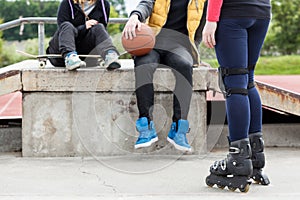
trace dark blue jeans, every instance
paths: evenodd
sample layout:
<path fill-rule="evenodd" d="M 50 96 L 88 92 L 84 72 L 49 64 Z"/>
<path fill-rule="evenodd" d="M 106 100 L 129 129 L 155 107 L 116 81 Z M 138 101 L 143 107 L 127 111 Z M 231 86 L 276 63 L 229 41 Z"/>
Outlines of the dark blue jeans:
<path fill-rule="evenodd" d="M 193 60 L 188 50 L 184 46 L 176 45 L 178 46 L 170 50 L 154 49 L 147 55 L 134 58 L 135 68 L 136 91 L 137 103 L 139 111 L 139 117 L 146 117 L 151 120 L 154 102 L 154 98 L 153 75 L 157 67 L 171 68 L 176 80 L 175 87 L 173 91 L 173 121 L 177 121 L 180 119 L 187 119 L 188 114 L 189 110 L 191 97 L 192 93 L 192 76 L 193 68 L 192 70 Z"/>
<path fill-rule="evenodd" d="M 244 18 L 240 19 L 221 19 L 218 24 L 216 35 L 216 44 L 215 48 L 218 61 L 221 67 L 230 68 L 247 68 L 250 66 L 255 66 L 258 60 L 263 43 L 268 29 L 269 21 L 268 19 L 253 19 Z M 248 89 L 248 95 L 234 94 L 226 98 L 227 117 L 229 128 L 229 136 L 231 141 L 235 141 L 240 139 L 247 138 L 249 133 L 261 132 L 262 126 L 262 109 L 260 97 L 255 87 Z M 237 75 L 232 75 L 224 77 L 224 83 L 227 88 L 242 88 L 247 89 L 248 83 L 253 82 L 254 80 L 254 69 L 249 71 L 249 74 Z"/>

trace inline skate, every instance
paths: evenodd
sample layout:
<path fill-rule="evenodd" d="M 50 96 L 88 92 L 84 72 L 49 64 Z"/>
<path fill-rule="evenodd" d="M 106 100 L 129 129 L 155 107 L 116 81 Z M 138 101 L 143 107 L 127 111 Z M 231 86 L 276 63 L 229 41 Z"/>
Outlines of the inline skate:
<path fill-rule="evenodd" d="M 234 142 L 229 142 L 229 153 L 225 159 L 220 161 L 216 161 L 210 168 L 210 175 L 206 179 L 206 184 L 211 187 L 216 184 L 218 188 L 224 189 L 227 186 L 229 190 L 234 191 L 238 188 L 242 192 L 248 192 L 251 182 L 250 177 L 252 174 L 253 170 L 251 158 L 251 148 L 249 139 L 245 138 Z"/>
<path fill-rule="evenodd" d="M 262 173 L 262 169 L 265 165 L 264 145 L 264 142 L 262 138 L 262 133 L 260 132 L 255 133 L 249 134 L 250 143 L 252 151 L 252 157 L 251 157 L 253 168 L 253 173 L 251 176 L 252 179 L 257 183 L 263 185 L 269 185 L 270 183 L 269 179 L 266 175 Z"/>

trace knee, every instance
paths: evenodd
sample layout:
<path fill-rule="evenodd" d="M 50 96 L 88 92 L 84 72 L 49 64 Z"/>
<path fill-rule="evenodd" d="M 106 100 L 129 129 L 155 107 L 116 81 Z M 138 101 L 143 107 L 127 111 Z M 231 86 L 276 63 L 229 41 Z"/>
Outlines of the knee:
<path fill-rule="evenodd" d="M 63 22 L 60 26 L 59 28 L 61 32 L 61 30 L 70 29 L 74 29 L 72 30 L 76 29 L 73 24 L 67 21 L 65 22 Z"/>
<path fill-rule="evenodd" d="M 94 32 L 92 33 L 98 33 L 96 34 L 103 33 L 105 32 L 106 34 L 107 32 L 103 24 L 99 23 L 99 24 L 92 26 L 90 31 Z"/>
<path fill-rule="evenodd" d="M 230 96 L 232 94 L 248 95 L 248 69 L 244 68 L 228 68 L 220 67 L 219 70 L 219 82 L 220 88 L 223 93 L 226 97 Z"/>
<path fill-rule="evenodd" d="M 142 56 L 138 56 L 134 58 L 134 64 L 136 68 L 141 67 L 147 65 L 152 65 L 157 66 L 159 62 L 158 56 L 157 56 L 155 51 L 153 50 L 151 51 L 147 54 Z"/>

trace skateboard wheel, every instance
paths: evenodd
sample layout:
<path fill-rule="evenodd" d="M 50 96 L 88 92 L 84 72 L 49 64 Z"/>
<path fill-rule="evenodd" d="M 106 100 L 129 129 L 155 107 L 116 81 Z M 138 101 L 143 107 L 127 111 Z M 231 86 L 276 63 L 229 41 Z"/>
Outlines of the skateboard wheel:
<path fill-rule="evenodd" d="M 40 61 L 39 63 L 39 67 L 40 69 L 44 69 L 46 65 L 46 62 L 44 61 Z"/>

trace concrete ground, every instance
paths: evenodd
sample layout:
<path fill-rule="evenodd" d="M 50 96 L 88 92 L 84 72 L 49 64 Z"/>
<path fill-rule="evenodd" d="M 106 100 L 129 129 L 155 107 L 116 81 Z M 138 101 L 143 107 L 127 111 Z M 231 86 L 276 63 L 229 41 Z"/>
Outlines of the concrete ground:
<path fill-rule="evenodd" d="M 179 199 L 220 199 L 224 200 L 243 199 L 252 200 L 300 199 L 299 181 L 300 177 L 299 169 L 300 163 L 300 148 L 266 148 L 267 163 L 265 169 L 272 183 L 268 186 L 264 186 L 252 184 L 248 193 L 232 192 L 226 189 L 222 190 L 215 186 L 212 188 L 206 186 L 205 182 L 205 178 L 208 174 L 209 166 L 216 160 L 225 158 L 226 150 L 215 151 L 203 156 L 193 156 L 189 155 L 179 156 L 154 156 L 139 154 L 129 156 L 115 157 L 104 157 L 98 158 L 94 157 L 82 158 L 77 157 L 57 158 L 29 158 L 21 157 L 18 153 L 4 154 L 0 154 L 0 199 L 28 199 L 32 200 L 41 199 L 85 199 L 116 199 L 120 200 L 125 199 L 133 200 L 142 199 L 170 199 L 174 200 Z"/>

